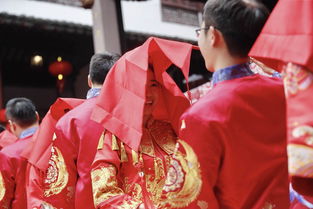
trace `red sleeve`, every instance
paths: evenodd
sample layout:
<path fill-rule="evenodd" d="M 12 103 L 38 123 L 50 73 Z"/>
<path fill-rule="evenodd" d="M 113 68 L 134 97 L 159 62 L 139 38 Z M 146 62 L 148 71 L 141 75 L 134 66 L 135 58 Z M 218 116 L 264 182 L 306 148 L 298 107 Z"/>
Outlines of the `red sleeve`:
<path fill-rule="evenodd" d="M 215 195 L 215 188 L 222 159 L 223 146 L 220 140 L 216 140 L 223 138 L 223 131 L 216 123 L 206 124 L 197 118 L 188 115 L 183 118 L 180 133 L 181 140 L 178 140 L 177 149 L 173 157 L 164 188 L 162 198 L 164 201 L 163 208 L 173 207 L 176 208 L 205 208 L 209 207 L 211 209 L 219 208 L 217 199 Z"/>
<path fill-rule="evenodd" d="M 4 154 L 0 153 L 0 208 L 6 209 L 11 207 L 11 203 L 14 197 L 14 193 L 15 183 L 12 176 L 12 167 L 8 160 Z"/>
<path fill-rule="evenodd" d="M 114 209 L 118 207 L 124 208 L 123 206 L 130 208 L 136 208 L 142 203 L 132 199 L 132 197 L 124 193 L 122 186 L 122 181 L 121 183 L 118 176 L 119 174 L 119 169 L 121 164 L 119 155 L 117 151 L 112 149 L 112 136 L 110 133 L 106 133 L 103 139 L 101 136 L 99 143 L 98 150 L 96 154 L 95 159 L 92 165 L 91 174 L 93 192 L 93 196 L 94 202 L 96 208 L 107 209 Z"/>
<path fill-rule="evenodd" d="M 76 182 L 77 180 L 77 170 L 76 166 L 77 154 L 77 150 L 79 145 L 79 141 L 75 123 L 73 119 L 68 123 L 58 123 L 56 129 L 55 136 L 54 140 L 52 144 L 51 155 L 49 162 L 49 166 L 47 170 L 46 175 L 44 182 L 44 194 L 43 192 L 44 199 L 47 203 L 52 205 L 53 207 L 70 209 L 75 207 L 74 199 Z"/>

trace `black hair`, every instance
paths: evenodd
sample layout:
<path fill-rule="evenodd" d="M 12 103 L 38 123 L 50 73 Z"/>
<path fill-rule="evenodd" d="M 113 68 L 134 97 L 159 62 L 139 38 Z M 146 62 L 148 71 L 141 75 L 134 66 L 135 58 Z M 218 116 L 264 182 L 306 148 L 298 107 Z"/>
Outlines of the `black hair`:
<path fill-rule="evenodd" d="M 108 52 L 104 53 L 100 53 L 94 54 L 91 58 L 89 71 L 89 75 L 92 82 L 92 83 L 96 84 L 100 84 L 102 85 L 104 81 L 107 74 L 111 68 L 114 64 L 120 57 L 120 56 L 116 54 L 106 53 Z"/>
<path fill-rule="evenodd" d="M 269 13 L 267 9 L 263 4 L 258 1 L 254 0 L 208 0 L 204 7 L 203 20 L 206 28 L 212 26 L 221 32 L 223 36 L 230 54 L 235 57 L 246 57 L 250 50 L 257 37 L 261 31 L 268 17 Z"/>
<path fill-rule="evenodd" d="M 22 98 L 14 98 L 8 101 L 6 105 L 6 115 L 7 119 L 12 121 L 15 122 L 22 127 L 26 127 L 32 125 L 36 122 L 37 122 L 37 115 L 36 108 L 32 101 L 26 98 L 20 97 Z"/>

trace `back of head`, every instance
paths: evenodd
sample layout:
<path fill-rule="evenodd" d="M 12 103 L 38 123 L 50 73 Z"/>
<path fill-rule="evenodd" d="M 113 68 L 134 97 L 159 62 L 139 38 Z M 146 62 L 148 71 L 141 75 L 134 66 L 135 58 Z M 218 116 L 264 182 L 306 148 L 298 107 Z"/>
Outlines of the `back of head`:
<path fill-rule="evenodd" d="M 206 28 L 212 26 L 221 32 L 228 48 L 230 54 L 235 57 L 246 57 L 257 37 L 261 31 L 268 17 L 269 13 L 266 7 L 261 3 L 255 0 L 208 0 L 204 8 L 203 19 Z"/>
<path fill-rule="evenodd" d="M 20 126 L 23 127 L 27 127 L 32 125 L 37 122 L 37 114 L 35 106 L 32 102 L 32 101 L 26 98 L 14 98 L 8 101 L 6 105 L 6 115 L 7 119 L 12 121 L 16 123 Z"/>
<path fill-rule="evenodd" d="M 93 55 L 90 62 L 89 75 L 92 83 L 94 84 L 98 84 L 102 85 L 108 72 L 114 64 L 120 57 L 119 55 L 106 52 L 107 53 L 98 53 Z"/>

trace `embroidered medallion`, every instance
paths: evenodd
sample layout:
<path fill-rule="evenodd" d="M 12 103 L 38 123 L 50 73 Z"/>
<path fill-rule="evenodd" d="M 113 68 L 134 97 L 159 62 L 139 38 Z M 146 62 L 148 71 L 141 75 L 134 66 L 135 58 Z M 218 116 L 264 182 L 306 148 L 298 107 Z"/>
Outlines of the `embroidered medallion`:
<path fill-rule="evenodd" d="M 166 182 L 163 190 L 162 197 L 161 208 L 180 208 L 185 207 L 195 200 L 200 193 L 202 185 L 200 166 L 196 155 L 192 148 L 185 142 L 181 140 L 178 140 L 179 145 L 181 145 L 183 150 L 184 150 L 185 154 L 179 151 L 175 154 L 170 167 L 166 178 Z"/>
<path fill-rule="evenodd" d="M 59 194 L 66 186 L 68 182 L 69 176 L 63 156 L 58 148 L 54 147 L 50 148 L 52 149 L 51 153 L 52 153 L 51 157 L 49 161 L 49 166 L 47 170 L 45 182 L 46 186 L 44 193 L 45 196 L 48 197 L 52 195 Z"/>
<path fill-rule="evenodd" d="M 2 201 L 4 197 L 6 192 L 4 180 L 1 171 L 0 174 L 0 201 Z"/>

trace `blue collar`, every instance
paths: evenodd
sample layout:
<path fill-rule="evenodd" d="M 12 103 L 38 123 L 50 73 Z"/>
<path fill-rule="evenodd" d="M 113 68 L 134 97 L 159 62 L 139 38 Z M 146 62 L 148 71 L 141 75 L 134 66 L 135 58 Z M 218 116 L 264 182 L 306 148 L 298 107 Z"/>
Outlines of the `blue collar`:
<path fill-rule="evenodd" d="M 88 90 L 86 98 L 88 99 L 98 96 L 100 94 L 101 88 L 92 88 Z"/>
<path fill-rule="evenodd" d="M 19 139 L 22 139 L 30 136 L 34 134 L 38 128 L 38 126 L 34 126 L 36 127 L 32 127 L 25 130 L 21 132 L 20 137 L 19 135 Z"/>
<path fill-rule="evenodd" d="M 239 64 L 235 65 L 220 69 L 214 72 L 212 78 L 212 85 L 213 87 L 218 83 L 223 81 L 230 80 L 243 77 L 252 75 L 254 74 L 251 70 L 249 66 L 249 63 L 245 63 L 243 64 Z"/>

